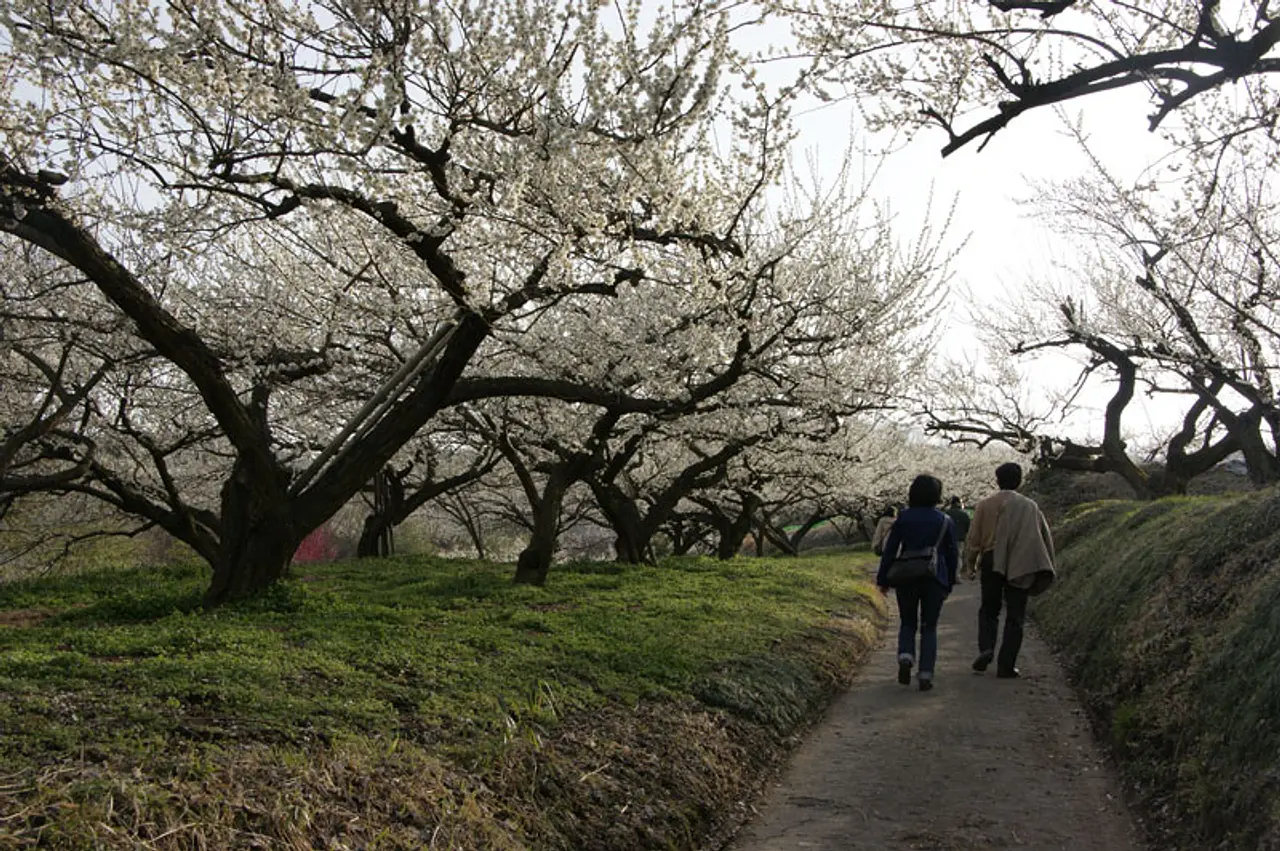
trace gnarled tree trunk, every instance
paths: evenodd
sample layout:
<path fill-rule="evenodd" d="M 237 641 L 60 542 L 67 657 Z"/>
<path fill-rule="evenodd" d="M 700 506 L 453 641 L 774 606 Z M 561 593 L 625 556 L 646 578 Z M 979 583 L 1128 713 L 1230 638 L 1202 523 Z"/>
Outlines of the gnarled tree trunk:
<path fill-rule="evenodd" d="M 254 471 L 250 460 L 242 455 L 237 461 L 232 474 L 224 484 L 221 497 L 221 526 L 211 585 L 204 597 L 205 607 L 213 607 L 230 600 L 246 596 L 267 587 L 284 576 L 290 561 L 305 534 L 301 533 L 294 522 L 287 490 L 287 478 L 281 470 Z"/>
<path fill-rule="evenodd" d="M 734 558 L 741 552 L 751 528 L 760 500 L 753 492 L 739 492 L 741 502 L 736 512 L 729 514 L 724 507 L 714 502 L 694 497 L 694 501 L 706 508 L 708 522 L 712 524 L 717 534 L 716 557 L 721 560 L 728 560 Z"/>
<path fill-rule="evenodd" d="M 639 564 L 653 561 L 651 542 L 652 533 L 642 517 L 636 502 L 610 489 L 609 499 L 599 504 L 615 533 L 615 557 L 618 562 L 630 564 Z"/>
<path fill-rule="evenodd" d="M 514 581 L 518 583 L 541 585 L 545 584 L 557 547 L 563 501 L 574 479 L 566 463 L 552 466 L 540 497 L 533 504 L 533 521 L 530 541 L 518 557 Z"/>
<path fill-rule="evenodd" d="M 398 474 L 388 467 L 375 474 L 373 482 L 374 500 L 373 510 L 365 519 L 356 552 L 359 557 L 388 556 L 394 552 L 394 529 L 407 515 L 404 494 L 404 486 Z"/>

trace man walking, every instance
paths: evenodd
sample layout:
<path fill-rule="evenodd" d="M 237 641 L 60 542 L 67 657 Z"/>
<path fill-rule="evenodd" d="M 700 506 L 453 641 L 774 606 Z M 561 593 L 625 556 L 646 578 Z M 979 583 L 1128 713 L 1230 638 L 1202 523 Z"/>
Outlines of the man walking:
<path fill-rule="evenodd" d="M 981 595 L 978 636 L 979 654 L 971 667 L 981 673 L 997 660 L 997 678 L 1015 678 L 1020 675 L 1015 663 L 1021 646 L 1028 598 L 1046 590 L 1055 578 L 1053 543 L 1047 523 L 1037 503 L 1016 492 L 1022 481 L 1022 468 L 1014 462 L 998 466 L 995 473 L 999 491 L 977 503 L 964 550 L 963 562 L 968 570 L 980 569 Z M 997 659 L 996 642 L 1002 606 L 1005 611 L 1005 624 Z"/>
<path fill-rule="evenodd" d="M 970 529 L 971 517 L 964 507 L 960 497 L 953 495 L 945 512 L 952 520 L 955 526 L 958 544 L 962 552 Z"/>

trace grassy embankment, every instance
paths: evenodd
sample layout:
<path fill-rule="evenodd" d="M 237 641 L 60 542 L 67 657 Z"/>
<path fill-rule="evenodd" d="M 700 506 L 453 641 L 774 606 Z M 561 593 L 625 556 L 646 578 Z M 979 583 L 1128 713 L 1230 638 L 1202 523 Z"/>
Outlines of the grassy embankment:
<path fill-rule="evenodd" d="M 883 605 L 866 580 L 866 554 L 787 559 L 674 560 L 656 568 L 583 563 L 556 568 L 546 589 L 513 586 L 510 566 L 419 558 L 315 565 L 259 598 L 204 614 L 197 605 L 208 576 L 197 567 L 105 572 L 0 585 L 0 848 L 320 848 L 553 849 L 692 848 L 727 829 L 794 736 L 819 714 L 836 686 L 852 674 L 873 636 Z"/>
<path fill-rule="evenodd" d="M 1035 606 L 1034 617 L 1052 643 L 1063 651 L 1075 678 L 1119 760 L 1158 848 L 1233 851 L 1280 850 L 1280 494 L 1275 489 L 1250 495 L 1168 499 L 1153 503 L 1104 502 L 1078 508 L 1057 535 L 1061 564 L 1060 583 Z"/>

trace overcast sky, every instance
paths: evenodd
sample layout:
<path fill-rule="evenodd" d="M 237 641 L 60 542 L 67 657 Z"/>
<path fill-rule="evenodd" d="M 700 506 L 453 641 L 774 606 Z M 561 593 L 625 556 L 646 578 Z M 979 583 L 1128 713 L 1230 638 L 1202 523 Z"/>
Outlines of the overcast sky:
<path fill-rule="evenodd" d="M 952 198 L 956 203 L 953 237 L 968 236 L 968 244 L 956 263 L 958 282 L 973 288 L 977 296 L 997 297 L 1031 276 L 1046 274 L 1054 258 L 1070 261 L 1069 245 L 1042 221 L 1028 218 L 1028 209 L 1018 201 L 1032 197 L 1032 183 L 1067 179 L 1088 174 L 1091 165 L 1057 113 L 1046 108 L 1020 116 L 980 151 L 974 143 L 944 159 L 938 152 L 947 139 L 942 131 L 922 130 L 902 148 L 888 155 L 877 179 L 877 196 L 891 201 L 906 230 L 922 218 L 932 190 L 935 218 L 944 214 Z M 1137 90 L 1087 98 L 1067 105 L 1069 120 L 1080 123 L 1092 147 L 1109 169 L 1123 179 L 1134 179 L 1169 151 L 1168 145 L 1147 130 L 1146 117 L 1149 108 L 1143 93 Z M 839 156 L 838 140 L 831 141 L 836 124 L 847 128 L 847 117 L 836 110 L 806 114 L 803 146 Z"/>
<path fill-rule="evenodd" d="M 953 292 L 970 294 L 974 299 L 998 302 L 1012 298 L 1030 278 L 1065 280 L 1062 268 L 1071 268 L 1071 245 L 1043 221 L 1030 218 L 1028 208 L 1018 201 L 1032 197 L 1032 183 L 1061 180 L 1089 174 L 1090 164 L 1059 114 L 1048 108 L 1021 115 L 980 151 L 974 143 L 944 159 L 939 152 L 947 138 L 942 130 L 924 130 L 885 158 L 872 194 L 891 203 L 905 238 L 926 218 L 932 192 L 932 216 L 938 221 L 955 201 L 951 239 L 969 238 L 956 262 Z M 1145 93 L 1138 89 L 1093 96 L 1065 105 L 1065 117 L 1083 128 L 1095 153 L 1117 177 L 1133 180 L 1170 151 L 1168 144 L 1147 129 L 1148 104 Z M 844 103 L 803 114 L 800 144 L 806 154 L 836 163 L 842 155 L 850 135 L 852 107 Z M 1163 427 L 1181 417 L 1175 406 L 1152 408 L 1138 399 L 1126 417 L 1126 431 L 1148 432 L 1153 424 Z M 949 353 L 976 352 L 977 347 L 959 309 L 954 310 L 943 349 Z M 1097 437 L 1101 431 L 1101 409 L 1113 388 L 1101 385 L 1083 398 L 1090 410 L 1077 437 Z M 1069 384 L 1077 371 L 1059 363 L 1042 371 L 1049 383 Z"/>

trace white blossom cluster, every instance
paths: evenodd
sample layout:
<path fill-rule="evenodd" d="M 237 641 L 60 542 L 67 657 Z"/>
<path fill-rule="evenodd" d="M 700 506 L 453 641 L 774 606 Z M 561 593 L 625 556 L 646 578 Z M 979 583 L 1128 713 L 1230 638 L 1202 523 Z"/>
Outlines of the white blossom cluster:
<path fill-rule="evenodd" d="M 845 439 L 845 425 L 889 405 L 925 362 L 947 264 L 932 233 L 903 245 L 855 186 L 810 186 L 789 170 L 790 97 L 759 82 L 731 40 L 736 3 L 676 1 L 658 14 L 638 3 L 415 0 L 229 3 L 222 0 L 13 1 L 0 15 L 4 68 L 0 106 L 0 197 L 23 200 L 27 212 L 0 244 L 21 268 L 35 249 L 54 259 L 52 273 L 13 285 L 26 306 L 3 317 L 4 341 L 29 333 L 43 361 L 71 358 L 54 397 L 95 382 L 65 422 L 98 448 L 92 473 L 77 486 L 162 524 L 230 572 L 275 527 L 297 537 L 364 492 L 368 479 L 386 464 L 437 482 L 498 451 L 542 478 L 559 458 L 586 453 L 602 463 L 586 480 L 597 496 L 663 494 L 690 476 L 703 484 L 739 465 L 806 468 L 805 459 Z M 28 379 L 27 399 L 50 395 L 32 362 L 7 349 L 4 364 Z M 30 411 L 16 404 L 4 416 L 19 425 Z"/>

